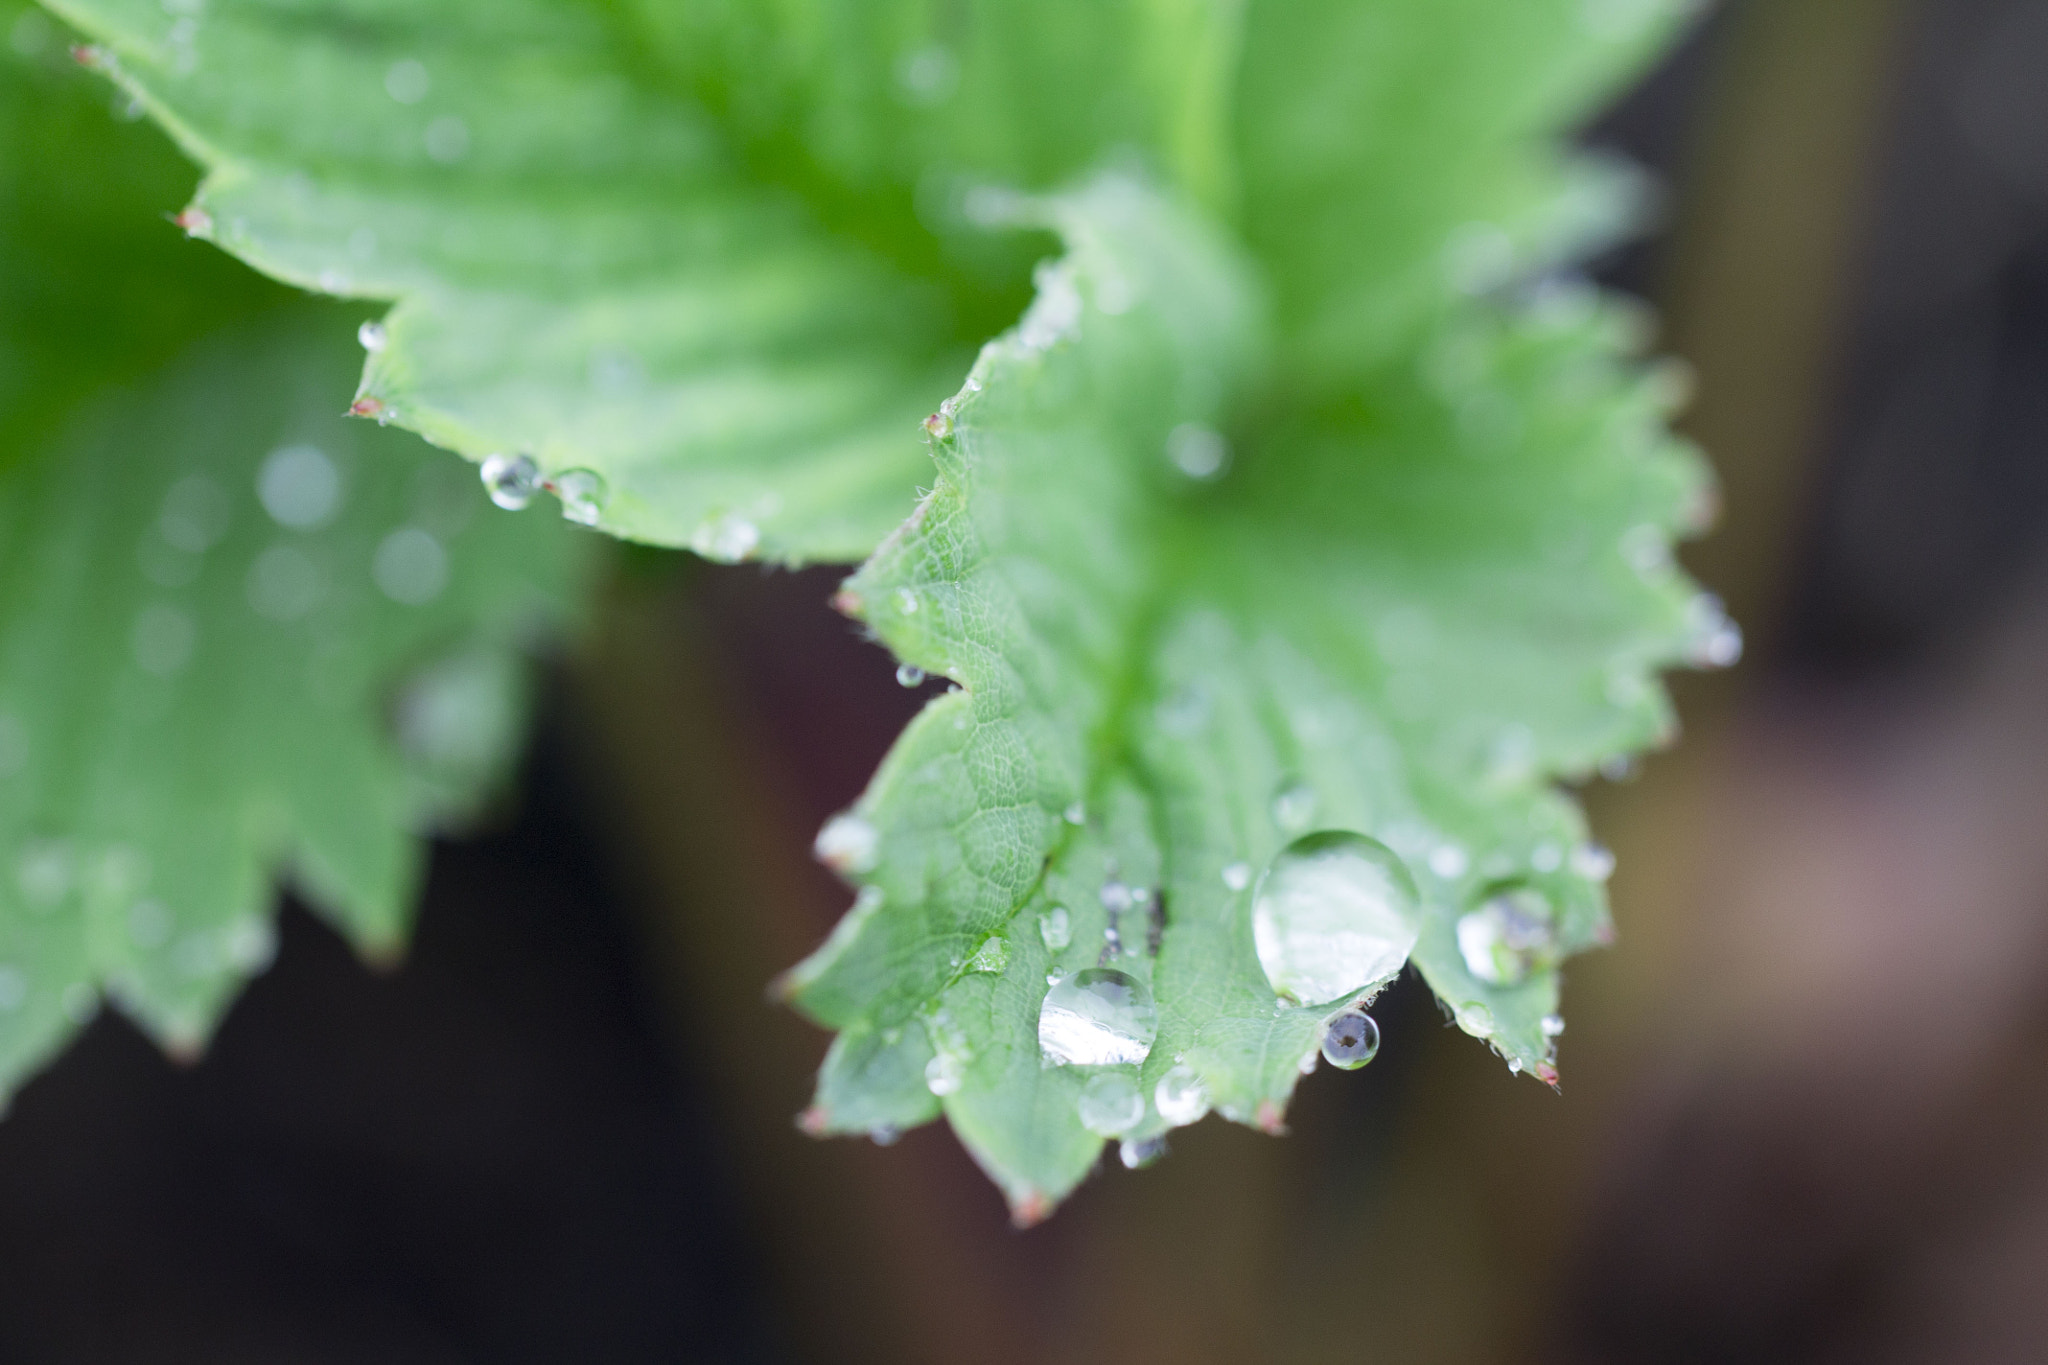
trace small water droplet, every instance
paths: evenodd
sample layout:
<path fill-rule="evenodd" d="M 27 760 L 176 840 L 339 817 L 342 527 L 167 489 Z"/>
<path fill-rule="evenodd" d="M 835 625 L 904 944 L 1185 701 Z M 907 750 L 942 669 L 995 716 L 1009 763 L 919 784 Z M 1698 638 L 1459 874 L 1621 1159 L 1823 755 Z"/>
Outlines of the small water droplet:
<path fill-rule="evenodd" d="M 947 441 L 953 437 L 955 430 L 955 422 L 953 412 L 947 407 L 931 414 L 923 421 L 923 427 L 928 436 L 937 441 Z"/>
<path fill-rule="evenodd" d="M 920 606 L 918 595 L 908 587 L 899 587 L 893 592 L 892 599 L 896 608 L 901 614 L 908 615 L 916 614 Z"/>
<path fill-rule="evenodd" d="M 437 117 L 428 124 L 422 136 L 422 143 L 428 156 L 435 161 L 445 165 L 456 163 L 466 156 L 470 148 L 470 130 L 466 121 L 459 116 L 450 114 Z"/>
<path fill-rule="evenodd" d="M 1496 1025 L 1490 1007 L 1478 1002 L 1467 1002 L 1454 1007 L 1454 1017 L 1458 1027 L 1469 1035 L 1476 1037 L 1489 1037 L 1493 1032 Z"/>
<path fill-rule="evenodd" d="M 1517 985 L 1534 972 L 1556 964 L 1556 946 L 1552 907 L 1540 891 L 1525 886 L 1494 889 L 1481 906 L 1460 917 L 1455 928 L 1460 954 L 1471 974 L 1492 985 Z"/>
<path fill-rule="evenodd" d="M 374 320 L 366 320 L 359 327 L 357 335 L 359 343 L 365 351 L 373 354 L 382 351 L 388 343 L 388 336 L 386 328 L 382 322 Z"/>
<path fill-rule="evenodd" d="M 1116 1137 L 1136 1126 L 1143 1118 L 1145 1110 L 1144 1099 L 1135 1080 L 1121 1072 L 1109 1071 L 1093 1075 L 1083 1087 L 1078 1100 L 1078 1113 L 1084 1127 L 1101 1137 Z"/>
<path fill-rule="evenodd" d="M 1134 903 L 1133 890 L 1119 880 L 1112 879 L 1104 883 L 1099 894 L 1103 908 L 1113 916 L 1119 915 L 1129 910 Z"/>
<path fill-rule="evenodd" d="M 1226 439 L 1213 429 L 1194 423 L 1184 423 L 1174 428 L 1167 437 L 1166 448 L 1169 459 L 1177 470 L 1190 479 L 1203 482 L 1213 481 L 1226 472 L 1230 462 L 1230 448 Z"/>
<path fill-rule="evenodd" d="M 1580 845 L 1573 850 L 1570 859 L 1571 869 L 1580 876 L 1592 881 L 1606 882 L 1615 871 L 1616 861 L 1612 852 L 1599 844 L 1588 843 Z"/>
<path fill-rule="evenodd" d="M 1370 1015 L 1361 1010 L 1350 1010 L 1336 1016 L 1327 1024 L 1321 1046 L 1321 1055 L 1339 1069 L 1354 1070 L 1361 1068 L 1373 1060 L 1380 1046 L 1380 1030 Z"/>
<path fill-rule="evenodd" d="M 1157 1012 L 1150 990 L 1136 978 L 1114 968 L 1089 968 L 1062 979 L 1047 992 L 1041 1008 L 1038 1031 L 1041 1048 L 1054 1063 L 1093 1066 L 1143 1063 L 1157 1035 Z"/>
<path fill-rule="evenodd" d="M 847 813 L 832 817 L 821 830 L 814 841 L 814 855 L 830 868 L 843 874 L 859 874 L 869 872 L 878 864 L 880 835 L 875 826 L 861 815 Z"/>
<path fill-rule="evenodd" d="M 1565 1030 L 1565 1022 L 1561 1016 L 1556 1014 L 1551 1014 L 1543 1017 L 1540 1023 L 1541 1030 L 1546 1038 L 1555 1038 L 1562 1035 Z"/>
<path fill-rule="evenodd" d="M 1207 1087 L 1195 1070 L 1184 1063 L 1173 1067 L 1161 1076 L 1155 1088 L 1154 1103 L 1161 1118 L 1175 1127 L 1186 1126 L 1197 1122 L 1209 1112 L 1211 1102 Z"/>
<path fill-rule="evenodd" d="M 1167 1143 L 1163 1135 L 1142 1141 L 1124 1140 L 1119 1144 L 1119 1159 L 1125 1168 L 1135 1170 L 1150 1166 L 1167 1154 Z"/>
<path fill-rule="evenodd" d="M 885 1147 L 894 1145 L 901 1135 L 901 1131 L 897 1126 L 889 1124 L 879 1124 L 867 1131 L 869 1138 L 876 1146 Z"/>
<path fill-rule="evenodd" d="M 1067 947 L 1071 941 L 1071 925 L 1069 913 L 1064 907 L 1055 906 L 1039 915 L 1039 927 L 1041 938 L 1049 950 L 1057 952 Z"/>
<path fill-rule="evenodd" d="M 981 945 L 967 963 L 970 972 L 1000 974 L 1006 969 L 1008 962 L 1008 949 L 1006 941 L 999 936 L 992 936 Z"/>
<path fill-rule="evenodd" d="M 237 920 L 222 931 L 221 940 L 223 956 L 229 965 L 241 971 L 254 972 L 268 965 L 275 953 L 275 933 L 268 919 L 253 916 Z"/>
<path fill-rule="evenodd" d="M 1523 1069 L 1523 1065 L 1519 1058 L 1511 1057 L 1506 1061 L 1511 1074 L 1519 1075 Z"/>
<path fill-rule="evenodd" d="M 552 481 L 554 491 L 560 501 L 564 518 L 579 525 L 597 525 L 609 493 L 603 476 L 592 470 L 576 467 L 556 475 Z"/>
<path fill-rule="evenodd" d="M 1271 813 L 1275 823 L 1284 833 L 1297 834 L 1305 830 L 1314 819 L 1318 803 L 1316 792 L 1306 784 L 1297 780 L 1290 780 L 1282 784 L 1276 792 L 1271 804 Z"/>
<path fill-rule="evenodd" d="M 1327 831 L 1299 838 L 1279 854 L 1260 880 L 1252 908 L 1255 947 L 1269 982 L 1278 994 L 1308 1004 L 1325 1003 L 1392 978 L 1406 961 L 1418 938 L 1418 895 L 1411 877 L 1399 858 L 1383 844 L 1357 833 Z"/>
<path fill-rule="evenodd" d="M 404 58 L 391 64 L 384 77 L 384 86 L 390 98 L 401 105 L 414 105 L 423 100 L 430 90 L 431 80 L 427 68 L 416 59 Z"/>
<path fill-rule="evenodd" d="M 397 603 L 416 606 L 431 602 L 445 589 L 449 576 L 448 555 L 438 540 L 421 528 L 408 526 L 391 531 L 379 544 L 372 560 L 372 578 L 385 596 Z"/>
<path fill-rule="evenodd" d="M 493 503 L 503 509 L 516 511 L 527 507 L 540 487 L 540 475 L 537 465 L 530 456 L 493 454 L 481 461 L 480 477 Z"/>
<path fill-rule="evenodd" d="M 1599 771 L 1602 777 L 1610 782 L 1625 783 L 1634 780 L 1638 773 L 1638 764 L 1634 755 L 1621 754 L 1611 756 L 1599 763 Z"/>
<path fill-rule="evenodd" d="M 753 555 L 759 546 L 761 538 L 759 527 L 746 518 L 728 514 L 722 514 L 702 523 L 691 535 L 691 549 L 701 557 L 719 563 L 739 563 Z"/>
<path fill-rule="evenodd" d="M 1077 826 L 1083 825 L 1086 820 L 1086 809 L 1084 804 L 1078 800 L 1067 806 L 1063 814 L 1066 823 Z"/>
<path fill-rule="evenodd" d="M 339 470 L 323 450 L 309 444 L 294 444 L 270 451 L 259 468 L 256 491 L 265 510 L 279 525 L 298 530 L 310 530 L 329 523 L 339 512 L 342 504 L 342 485 Z"/>
<path fill-rule="evenodd" d="M 1243 891 L 1250 883 L 1252 874 L 1250 866 L 1246 862 L 1238 861 L 1226 865 L 1221 871 L 1221 878 L 1225 886 L 1233 892 Z"/>
<path fill-rule="evenodd" d="M 904 663 L 898 666 L 895 672 L 896 681 L 902 688 L 915 688 L 925 683 L 927 675 L 924 669 L 913 664 Z"/>
<path fill-rule="evenodd" d="M 157 604 L 145 608 L 137 617 L 130 631 L 130 649 L 137 667 L 157 677 L 170 677 L 183 670 L 192 658 L 196 648 L 197 628 L 189 612 L 171 605 Z"/>
<path fill-rule="evenodd" d="M 1433 873 L 1442 879 L 1453 880 L 1462 876 L 1468 868 L 1469 860 L 1465 850 L 1456 844 L 1441 844 L 1431 851 L 1428 857 L 1428 865 Z"/>
<path fill-rule="evenodd" d="M 924 1072 L 927 1087 L 933 1095 L 942 1097 L 958 1092 L 964 1080 L 965 1060 L 952 1052 L 940 1051 L 927 1062 Z"/>

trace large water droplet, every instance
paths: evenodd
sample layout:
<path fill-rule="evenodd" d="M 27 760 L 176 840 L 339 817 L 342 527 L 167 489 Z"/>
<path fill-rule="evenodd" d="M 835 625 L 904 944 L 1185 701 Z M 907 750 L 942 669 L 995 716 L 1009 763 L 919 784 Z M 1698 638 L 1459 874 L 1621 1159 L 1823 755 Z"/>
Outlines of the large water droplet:
<path fill-rule="evenodd" d="M 859 815 L 849 813 L 835 816 L 821 829 L 814 843 L 814 853 L 821 862 L 841 873 L 858 874 L 871 871 L 879 861 L 879 833 L 873 824 Z"/>
<path fill-rule="evenodd" d="M 1557 954 L 1552 909 L 1546 898 L 1534 888 L 1521 886 L 1494 889 L 1479 907 L 1462 916 L 1457 922 L 1456 936 L 1461 956 L 1468 970 L 1479 979 L 1493 985 L 1515 985 L 1527 979 L 1532 972 L 1555 964 Z"/>
<path fill-rule="evenodd" d="M 280 524 L 298 530 L 312 529 L 331 521 L 341 508 L 342 492 L 340 473 L 330 458 L 319 448 L 304 443 L 274 449 L 264 460 L 258 472 L 257 491 L 265 510 Z"/>
<path fill-rule="evenodd" d="M 1042 1004 L 1038 1031 L 1041 1048 L 1054 1063 L 1093 1066 L 1143 1063 L 1157 1035 L 1157 1011 L 1149 988 L 1123 971 L 1100 967 L 1086 969 L 1060 980 L 1049 989 Z"/>
<path fill-rule="evenodd" d="M 1307 1004 L 1325 1003 L 1392 978 L 1404 965 L 1418 938 L 1418 897 L 1412 878 L 1398 857 L 1380 842 L 1351 832 L 1326 831 L 1300 838 L 1281 852 L 1261 879 L 1253 903 L 1254 940 L 1261 964 L 1275 992 Z"/>
<path fill-rule="evenodd" d="M 1210 1107 L 1210 1097 L 1206 1086 L 1198 1074 L 1189 1066 L 1182 1064 L 1173 1067 L 1163 1074 L 1155 1087 L 1154 1104 L 1161 1118 L 1175 1127 L 1192 1125 L 1206 1115 Z"/>
<path fill-rule="evenodd" d="M 1306 830 L 1314 818 L 1318 802 L 1314 790 L 1298 780 L 1291 780 L 1283 783 L 1275 793 L 1271 807 L 1271 813 L 1276 825 L 1285 833 L 1296 834 Z"/>
<path fill-rule="evenodd" d="M 540 487 L 540 474 L 536 463 L 527 455 L 508 456 L 494 453 L 483 460 L 480 467 L 480 477 L 492 501 L 501 508 L 517 511 L 526 507 Z"/>
<path fill-rule="evenodd" d="M 1362 1010 L 1349 1010 L 1328 1021 L 1321 1046 L 1321 1055 L 1334 1066 L 1347 1070 L 1359 1069 L 1373 1060 L 1380 1046 L 1380 1031 L 1375 1021 Z"/>
<path fill-rule="evenodd" d="M 1057 952 L 1067 947 L 1071 941 L 1071 924 L 1069 912 L 1063 907 L 1055 906 L 1039 915 L 1039 928 L 1042 939 L 1048 949 Z"/>
<path fill-rule="evenodd" d="M 608 495 L 608 489 L 602 476 L 591 469 L 576 468 L 559 473 L 552 482 L 565 518 L 579 525 L 596 525 L 600 518 Z"/>
<path fill-rule="evenodd" d="M 1137 1083 L 1123 1072 L 1103 1072 L 1091 1077 L 1083 1087 L 1078 1102 L 1079 1117 L 1084 1127 L 1099 1136 L 1116 1137 L 1136 1126 L 1144 1116 L 1145 1104 Z"/>

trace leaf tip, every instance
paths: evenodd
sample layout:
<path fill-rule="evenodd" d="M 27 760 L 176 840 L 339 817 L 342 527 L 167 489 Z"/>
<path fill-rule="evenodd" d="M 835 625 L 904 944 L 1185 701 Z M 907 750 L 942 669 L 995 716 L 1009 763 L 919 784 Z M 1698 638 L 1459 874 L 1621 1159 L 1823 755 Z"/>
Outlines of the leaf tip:
<path fill-rule="evenodd" d="M 204 209 L 195 204 L 187 207 L 172 218 L 173 223 L 185 233 L 188 238 L 211 238 L 214 224 L 210 214 Z"/>
<path fill-rule="evenodd" d="M 1019 1230 L 1025 1230 L 1044 1222 L 1053 1210 L 1052 1201 L 1040 1190 L 1026 1189 L 1012 1196 L 1009 1201 L 1012 1224 Z"/>
<path fill-rule="evenodd" d="M 1271 1099 L 1261 1101 L 1256 1112 L 1255 1123 L 1259 1130 L 1271 1136 L 1285 1136 L 1288 1131 L 1285 1121 L 1283 1106 Z"/>
<path fill-rule="evenodd" d="M 88 69 L 101 69 L 106 63 L 107 55 L 104 49 L 94 44 L 73 44 L 70 49 L 70 55 L 76 63 Z"/>
<path fill-rule="evenodd" d="M 1554 1063 L 1547 1061 L 1537 1063 L 1532 1069 L 1532 1074 L 1540 1081 L 1557 1093 L 1561 1093 L 1558 1069 Z"/>
<path fill-rule="evenodd" d="M 856 619 L 860 618 L 864 610 L 864 600 L 859 594 L 849 589 L 842 589 L 830 599 L 830 605 L 841 614 Z"/>
<path fill-rule="evenodd" d="M 383 419 L 387 407 L 381 399 L 368 395 L 358 398 L 349 406 L 348 415 L 360 417 Z"/>
<path fill-rule="evenodd" d="M 814 1104 L 801 1111 L 795 1118 L 795 1127 L 802 1133 L 809 1137 L 821 1139 L 829 1135 L 829 1116 L 822 1106 Z"/>

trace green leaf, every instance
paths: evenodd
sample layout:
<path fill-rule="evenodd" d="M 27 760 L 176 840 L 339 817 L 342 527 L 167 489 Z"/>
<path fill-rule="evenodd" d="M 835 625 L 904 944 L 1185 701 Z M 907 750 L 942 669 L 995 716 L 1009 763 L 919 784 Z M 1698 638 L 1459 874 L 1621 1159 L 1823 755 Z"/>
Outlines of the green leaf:
<path fill-rule="evenodd" d="M 596 523 L 616 534 L 731 557 L 858 559 L 907 512 L 924 468 L 914 423 L 955 385 L 976 344 L 1016 315 L 1029 246 L 994 249 L 966 227 L 963 193 L 979 180 L 1050 186 L 1126 144 L 1177 170 L 1195 191 L 1223 195 L 1229 165 L 1221 136 L 1231 33 L 1207 0 L 1088 1 L 941 10 L 915 3 L 681 5 L 512 0 L 432 6 L 382 2 L 52 0 L 52 7 L 103 44 L 90 57 L 168 126 L 208 173 L 185 223 L 267 273 L 309 289 L 399 302 L 365 371 L 358 407 L 475 458 L 524 450 L 548 476 L 594 471 Z"/>
<path fill-rule="evenodd" d="M 576 576 L 574 534 L 543 513 L 504 514 L 491 507 L 463 466 L 336 413 L 332 391 L 349 366 L 344 321 L 325 309 L 285 326 L 204 348 L 146 392 L 83 416 L 69 437 L 0 478 L 0 1084 L 14 1082 L 44 1059 L 90 1012 L 102 989 L 168 1046 L 195 1049 L 244 977 L 268 962 L 273 876 L 284 873 L 367 953 L 390 956 L 401 947 L 421 863 L 417 836 L 471 811 L 516 752 L 525 713 L 524 677 L 509 652 L 559 619 Z"/>
<path fill-rule="evenodd" d="M 1315 1058 L 1327 1018 L 1384 983 L 1359 979 L 1336 1001 L 1281 1000 L 1253 948 L 1253 878 L 1306 829 L 1358 830 L 1395 851 L 1420 889 L 1413 961 L 1461 1023 L 1518 1066 L 1552 1078 L 1557 959 L 1604 936 L 1603 868 L 1573 804 L 1549 783 L 1662 736 L 1670 722 L 1653 670 L 1685 657 L 1704 622 L 1665 548 L 1701 489 L 1700 467 L 1664 433 L 1662 385 L 1619 364 L 1633 321 L 1582 287 L 1553 286 L 1520 305 L 1453 310 L 1420 356 L 1380 368 L 1349 402 L 1318 411 L 1276 403 L 1257 271 L 1195 211 L 1116 176 L 1037 206 L 1067 242 L 1019 328 L 991 344 L 934 426 L 938 484 L 911 519 L 849 583 L 842 598 L 902 659 L 961 684 L 917 717 L 856 807 L 820 835 L 820 854 L 862 884 L 854 913 L 784 984 L 800 1007 L 841 1032 L 805 1124 L 816 1132 L 904 1126 L 931 1116 L 934 1099 L 1025 1222 L 1040 1216 L 1088 1172 L 1102 1144 L 1078 1115 L 1091 1076 L 1124 1074 L 1147 1103 L 1123 1138 L 1141 1145 L 1171 1126 L 1151 1097 L 1170 1071 L 1186 1067 L 1227 1118 L 1276 1129 L 1302 1064 Z M 1042 1060 L 1038 1024 L 1049 981 L 1101 963 L 1134 977 L 1157 1002 L 1158 1036 L 1141 1066 L 1051 1066 Z M 1539 895 L 1544 940 L 1526 980 L 1475 977 L 1458 943 L 1458 922 L 1506 885 Z"/>
<path fill-rule="evenodd" d="M 268 960 L 274 879 L 284 875 L 367 954 L 394 955 L 409 920 L 424 834 L 477 813 L 517 752 L 528 704 L 522 648 L 562 625 L 593 543 L 540 511 L 512 517 L 489 506 L 469 468 L 398 433 L 343 419 L 358 315 L 307 302 L 175 234 L 154 211 L 180 196 L 190 172 L 154 129 L 116 121 L 103 88 L 80 82 L 52 24 L 38 12 L 0 4 L 11 53 L 0 60 L 0 298 L 0 679 L 0 1099 L 60 1046 L 106 995 L 173 1049 L 196 1049 L 242 979 Z"/>

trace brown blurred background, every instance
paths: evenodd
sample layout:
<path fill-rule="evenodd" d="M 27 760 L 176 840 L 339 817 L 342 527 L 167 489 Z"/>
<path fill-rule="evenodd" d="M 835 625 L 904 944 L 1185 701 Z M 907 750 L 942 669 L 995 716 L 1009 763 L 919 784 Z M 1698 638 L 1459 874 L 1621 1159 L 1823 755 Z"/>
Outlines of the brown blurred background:
<path fill-rule="evenodd" d="M 807 859 L 811 831 L 854 794 L 918 700 L 824 603 L 834 575 L 705 569 L 669 556 L 626 554 L 598 628 L 561 662 L 520 795 L 499 832 L 439 848 L 409 962 L 375 976 L 304 912 L 288 909 L 283 950 L 199 1066 L 177 1071 L 111 1016 L 21 1097 L 0 1132 L 0 1359 L 9 1362 L 1775 1362 L 2005 1362 L 2048 1355 L 2048 754 L 2048 0 L 1755 0 L 1714 11 L 1673 59 L 1585 134 L 1657 168 L 1671 191 L 1660 229 L 1598 268 L 1663 309 L 1666 345 L 1699 373 L 1690 426 L 1723 471 L 1727 516 L 1686 558 L 1749 630 L 1750 658 L 1731 674 L 1676 680 L 1687 737 L 1631 780 L 1585 793 L 1599 833 L 1617 850 L 1618 946 L 1571 969 L 1561 1098 L 1504 1070 L 1405 982 L 1379 1011 L 1387 1042 L 1371 1069 L 1310 1077 L 1279 1141 L 1209 1121 L 1147 1173 L 1105 1169 L 1047 1226 L 1024 1234 L 940 1127 L 889 1147 L 807 1141 L 792 1128 L 824 1037 L 763 1001 L 762 985 L 830 927 L 847 895 Z"/>

